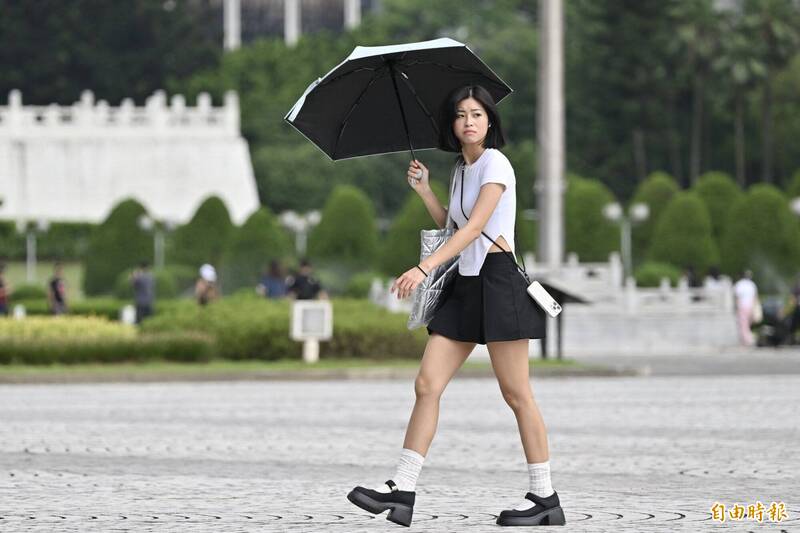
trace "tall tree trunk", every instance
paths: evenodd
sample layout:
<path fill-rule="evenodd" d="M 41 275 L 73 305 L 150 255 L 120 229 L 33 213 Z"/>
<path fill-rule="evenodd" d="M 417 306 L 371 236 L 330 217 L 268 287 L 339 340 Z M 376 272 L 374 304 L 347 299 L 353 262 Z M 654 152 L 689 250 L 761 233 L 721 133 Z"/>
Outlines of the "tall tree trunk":
<path fill-rule="evenodd" d="M 644 132 L 642 128 L 636 126 L 632 133 L 634 159 L 637 175 L 640 181 L 644 180 L 647 174 L 647 170 L 646 151 L 644 139 Z"/>
<path fill-rule="evenodd" d="M 767 183 L 771 183 L 773 178 L 772 173 L 772 127 L 773 123 L 772 110 L 772 73 L 770 67 L 767 65 L 767 73 L 765 80 L 762 108 L 762 180 Z"/>
<path fill-rule="evenodd" d="M 743 189 L 746 185 L 745 168 L 745 148 L 744 125 L 744 94 L 742 89 L 736 90 L 735 115 L 735 148 L 736 178 L 738 183 Z"/>
<path fill-rule="evenodd" d="M 704 77 L 702 72 L 697 72 L 694 77 L 693 92 L 693 107 L 692 122 L 691 141 L 690 164 L 689 172 L 690 176 L 690 184 L 694 184 L 699 176 L 701 165 L 701 150 L 704 98 Z"/>
<path fill-rule="evenodd" d="M 670 112 L 667 113 L 668 127 L 669 157 L 672 173 L 678 182 L 685 185 L 683 178 L 681 157 L 680 136 L 676 123 L 676 118 L 678 114 L 676 107 L 676 100 L 674 94 L 670 98 Z"/>

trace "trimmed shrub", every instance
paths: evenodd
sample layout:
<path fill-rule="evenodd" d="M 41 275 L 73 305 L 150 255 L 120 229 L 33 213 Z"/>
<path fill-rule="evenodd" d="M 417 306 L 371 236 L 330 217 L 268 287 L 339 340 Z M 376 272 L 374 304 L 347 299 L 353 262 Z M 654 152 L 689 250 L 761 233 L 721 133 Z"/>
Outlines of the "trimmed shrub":
<path fill-rule="evenodd" d="M 107 318 L 109 320 L 118 320 L 120 311 L 124 305 L 130 304 L 129 301 L 106 297 L 90 298 L 80 300 L 68 301 L 68 315 L 83 316 L 95 316 Z M 30 300 L 14 301 L 15 304 L 21 304 L 25 306 L 27 316 L 31 316 L 50 315 L 49 305 L 46 299 L 38 299 L 36 300 Z"/>
<path fill-rule="evenodd" d="M 636 259 L 644 257 L 649 249 L 652 240 L 652 236 L 661 214 L 671 199 L 680 189 L 678 183 L 669 174 L 662 172 L 654 172 L 649 175 L 637 188 L 630 205 L 641 202 L 649 206 L 649 215 L 648 219 L 635 225 L 632 230 L 633 252 Z"/>
<path fill-rule="evenodd" d="M 97 224 L 73 222 L 52 222 L 46 232 L 37 235 L 37 255 L 40 260 L 47 259 L 67 261 L 72 260 L 83 260 L 87 252 L 91 235 L 96 228 Z"/>
<path fill-rule="evenodd" d="M 348 298 L 360 298 L 364 299 L 368 297 L 373 280 L 376 278 L 383 280 L 383 277 L 379 273 L 372 271 L 368 271 L 353 275 L 349 280 L 345 291 L 344 296 Z"/>
<path fill-rule="evenodd" d="M 34 284 L 21 284 L 21 285 L 14 287 L 9 299 L 15 302 L 22 300 L 47 300 L 47 291 L 44 285 Z"/>
<path fill-rule="evenodd" d="M 393 220 L 390 228 L 382 244 L 379 263 L 382 272 L 389 276 L 397 276 L 420 261 L 420 231 L 424 229 L 436 229 L 436 225 L 427 210 L 424 203 L 417 193 L 411 191 L 407 196 L 404 205 Z M 437 183 L 431 183 L 432 191 L 445 207 L 448 201 L 446 188 Z"/>
<path fill-rule="evenodd" d="M 234 230 L 229 247 L 224 257 L 220 274 L 222 287 L 228 294 L 244 287 L 253 287 L 257 284 L 259 275 L 271 259 L 283 259 L 291 253 L 292 245 L 286 234 L 280 227 L 277 219 L 268 208 L 262 207 L 253 213 L 240 228 Z"/>
<path fill-rule="evenodd" d="M 791 179 L 788 183 L 786 189 L 786 194 L 790 201 L 795 198 L 800 197 L 800 169 L 798 169 L 793 175 Z"/>
<path fill-rule="evenodd" d="M 228 242 L 234 229 L 229 212 L 223 201 L 217 196 L 210 196 L 203 201 L 188 224 L 178 228 L 173 235 L 171 250 L 168 256 L 170 263 L 187 265 L 195 269 L 205 263 L 220 265 Z"/>
<path fill-rule="evenodd" d="M 358 188 L 348 185 L 340 185 L 333 190 L 323 209 L 320 223 L 310 232 L 308 247 L 310 257 L 325 263 L 338 263 L 361 270 L 369 268 L 375 263 L 378 241 L 378 234 L 374 210 L 368 197 Z"/>
<path fill-rule="evenodd" d="M 650 261 L 644 263 L 636 270 L 634 276 L 638 287 L 659 287 L 662 278 L 668 278 L 671 285 L 676 286 L 682 272 L 672 264 Z"/>
<path fill-rule="evenodd" d="M 91 237 L 85 261 L 84 292 L 89 296 L 112 293 L 118 275 L 123 271 L 134 266 L 144 259 L 152 263 L 153 255 L 153 240 L 151 236 L 139 228 L 138 221 L 140 216 L 146 214 L 144 207 L 136 200 L 130 199 L 122 202 L 113 209 L 106 220 L 98 227 Z"/>
<path fill-rule="evenodd" d="M 792 276 L 800 261 L 800 225 L 790 209 L 786 196 L 776 187 L 766 184 L 758 184 L 751 187 L 746 194 L 731 207 L 723 235 L 721 264 L 723 272 L 732 276 L 738 276 L 742 270 L 750 268 L 753 272 L 756 283 L 767 292 L 781 290 L 786 279 Z"/>
<path fill-rule="evenodd" d="M 613 194 L 605 185 L 596 180 L 592 180 L 573 175 L 569 177 L 565 198 L 566 248 L 567 252 L 573 252 L 577 253 L 581 261 L 587 262 L 598 261 L 606 261 L 611 251 L 619 249 L 619 230 L 613 222 L 605 218 L 603 211 L 604 206 L 615 201 Z"/>
<path fill-rule="evenodd" d="M 292 341 L 289 337 L 291 303 L 286 300 L 269 300 L 250 293 L 243 293 L 225 298 L 207 307 L 183 306 L 169 313 L 162 313 L 145 321 L 141 326 L 144 333 L 202 330 L 216 338 L 217 356 L 230 359 L 261 359 L 270 360 L 301 356 L 302 343 Z M 424 348 L 428 336 L 424 329 L 409 331 L 406 326 L 408 316 L 404 313 L 391 313 L 365 300 L 338 300 L 332 300 L 334 316 L 333 340 L 321 343 L 321 357 L 366 357 L 373 358 L 418 357 Z"/>
<path fill-rule="evenodd" d="M 711 220 L 713 236 L 718 248 L 721 244 L 722 236 L 727 217 L 728 209 L 744 194 L 736 182 L 728 174 L 721 172 L 707 172 L 699 177 L 692 190 L 697 193 L 707 207 Z"/>
<path fill-rule="evenodd" d="M 679 192 L 674 196 L 661 215 L 653 233 L 651 245 L 648 256 L 648 260 L 672 264 L 680 269 L 692 265 L 701 276 L 711 265 L 717 264 L 719 260 L 718 249 L 713 239 L 711 221 L 706 206 L 697 194 L 692 192 Z"/>

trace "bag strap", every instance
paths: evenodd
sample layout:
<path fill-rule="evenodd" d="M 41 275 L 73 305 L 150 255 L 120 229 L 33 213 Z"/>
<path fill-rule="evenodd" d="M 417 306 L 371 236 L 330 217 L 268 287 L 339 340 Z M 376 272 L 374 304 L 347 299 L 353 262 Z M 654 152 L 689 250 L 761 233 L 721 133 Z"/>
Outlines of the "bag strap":
<path fill-rule="evenodd" d="M 523 263 L 523 267 L 519 266 L 512 253 L 503 249 L 495 240 L 488 236 L 485 232 L 481 231 L 482 235 L 489 239 L 494 244 L 503 251 L 516 267 L 527 281 L 530 283 L 530 279 L 527 274 L 524 262 L 524 257 L 520 256 Z M 463 201 L 464 179 L 466 164 L 462 157 L 460 158 L 461 168 L 461 199 L 460 206 L 465 219 L 469 220 L 463 208 Z"/>

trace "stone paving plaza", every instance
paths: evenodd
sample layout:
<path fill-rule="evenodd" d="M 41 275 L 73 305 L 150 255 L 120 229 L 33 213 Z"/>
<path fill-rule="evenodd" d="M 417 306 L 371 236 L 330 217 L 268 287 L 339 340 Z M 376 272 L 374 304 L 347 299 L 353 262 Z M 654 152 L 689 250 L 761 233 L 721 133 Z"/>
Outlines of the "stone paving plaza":
<path fill-rule="evenodd" d="M 0 531 L 312 531 L 331 532 L 398 531 L 406 529 L 354 507 L 345 496 L 355 484 L 377 485 L 392 476 L 413 401 L 413 381 L 359 381 L 251 382 L 0 386 Z M 554 487 L 560 492 L 568 523 L 562 531 L 800 531 L 800 375 L 555 378 L 536 380 L 534 363 L 534 390 L 549 430 Z M 411 531 L 497 531 L 496 514 L 520 500 L 527 488 L 525 462 L 513 415 L 503 401 L 495 380 L 456 378 L 444 394 L 438 432 L 417 485 L 417 500 Z M 751 504 L 785 502 L 788 516 L 779 523 L 768 521 L 712 522 L 710 510 L 714 502 Z"/>

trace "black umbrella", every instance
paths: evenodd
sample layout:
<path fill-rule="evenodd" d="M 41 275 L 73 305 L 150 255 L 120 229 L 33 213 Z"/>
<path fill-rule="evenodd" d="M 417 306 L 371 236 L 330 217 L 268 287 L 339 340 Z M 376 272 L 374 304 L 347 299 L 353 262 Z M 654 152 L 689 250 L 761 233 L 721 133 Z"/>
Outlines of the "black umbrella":
<path fill-rule="evenodd" d="M 430 149 L 438 147 L 438 115 L 447 95 L 457 87 L 474 84 L 483 85 L 497 103 L 513 91 L 464 44 L 448 38 L 435 40 L 399 45 L 371 47 L 356 47 L 350 56 L 324 76 L 313 82 L 290 110 L 285 119 L 333 160 L 410 150 L 414 159 L 414 149 Z"/>

